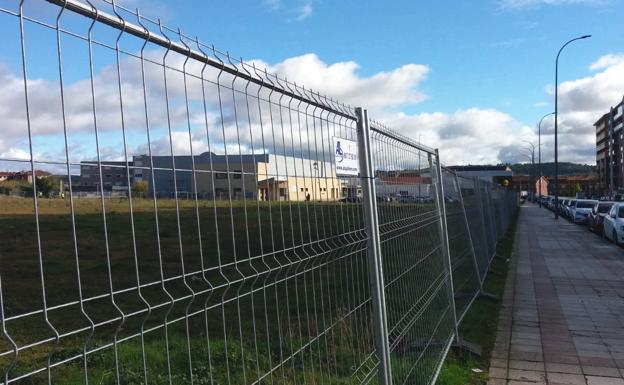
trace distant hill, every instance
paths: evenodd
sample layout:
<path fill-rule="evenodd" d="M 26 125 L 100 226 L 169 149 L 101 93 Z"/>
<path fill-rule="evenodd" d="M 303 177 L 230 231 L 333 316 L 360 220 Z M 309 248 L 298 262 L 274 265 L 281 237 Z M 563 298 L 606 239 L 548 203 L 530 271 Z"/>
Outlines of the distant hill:
<path fill-rule="evenodd" d="M 596 173 L 596 165 L 579 164 L 567 162 L 559 162 L 559 175 L 590 175 Z M 528 175 L 531 171 L 531 164 L 518 164 L 520 163 L 510 165 L 514 175 Z M 553 176 L 555 168 L 553 161 L 548 163 L 542 163 L 542 174 L 545 176 Z M 538 172 L 538 165 L 536 162 L 535 167 L 536 172 Z"/>

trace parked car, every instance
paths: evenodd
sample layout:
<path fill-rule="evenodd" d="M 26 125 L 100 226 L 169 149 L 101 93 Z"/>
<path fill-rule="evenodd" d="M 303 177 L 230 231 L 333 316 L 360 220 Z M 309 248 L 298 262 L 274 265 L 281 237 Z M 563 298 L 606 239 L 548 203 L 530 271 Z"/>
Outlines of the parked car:
<path fill-rule="evenodd" d="M 551 205 L 551 209 L 554 213 L 557 210 L 559 210 L 559 206 L 561 203 L 561 198 L 557 199 L 559 200 L 557 202 L 553 196 Z"/>
<path fill-rule="evenodd" d="M 403 203 L 418 203 L 418 201 L 416 197 L 408 195 L 403 195 L 399 197 L 398 198 L 398 202 Z"/>
<path fill-rule="evenodd" d="M 624 243 L 624 203 L 615 203 L 611 208 L 608 215 L 604 216 L 603 229 L 603 237 L 609 239 L 617 244 L 621 244 Z"/>
<path fill-rule="evenodd" d="M 599 201 L 593 208 L 588 217 L 588 230 L 594 232 L 598 234 L 602 234 L 603 224 L 604 218 L 609 212 L 611 208 L 616 202 Z"/>
<path fill-rule="evenodd" d="M 587 223 L 589 213 L 590 213 L 593 208 L 598 202 L 594 200 L 578 199 L 577 201 L 571 217 L 572 222 L 579 224 L 583 224 Z"/>
<path fill-rule="evenodd" d="M 564 216 L 565 213 L 568 205 L 571 200 L 570 198 L 563 198 L 562 200 L 561 198 L 560 204 L 558 209 L 561 216 Z"/>
<path fill-rule="evenodd" d="M 564 217 L 565 217 L 571 220 L 573 216 L 573 211 L 575 208 L 577 200 L 575 199 L 571 199 L 564 213 Z"/>
<path fill-rule="evenodd" d="M 571 198 L 567 198 L 567 202 L 566 200 L 565 205 L 562 206 L 562 216 L 567 218 L 570 219 L 570 211 L 573 204 L 574 206 L 577 199 Z"/>
<path fill-rule="evenodd" d="M 547 206 L 550 210 L 554 210 L 554 202 L 555 198 L 551 196 L 549 196 L 547 202 Z"/>

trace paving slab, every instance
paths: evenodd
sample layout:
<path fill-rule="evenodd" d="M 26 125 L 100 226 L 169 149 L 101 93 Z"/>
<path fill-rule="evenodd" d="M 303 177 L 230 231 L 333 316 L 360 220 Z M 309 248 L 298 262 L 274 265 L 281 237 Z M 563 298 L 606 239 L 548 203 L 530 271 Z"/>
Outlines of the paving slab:
<path fill-rule="evenodd" d="M 591 233 L 583 226 L 573 224 L 562 218 L 555 220 L 552 212 L 526 202 L 521 208 L 515 237 L 510 269 L 505 289 L 491 368 L 495 372 L 490 383 L 494 385 L 542 384 L 595 385 L 624 385 L 624 287 L 624 248 L 612 244 Z"/>

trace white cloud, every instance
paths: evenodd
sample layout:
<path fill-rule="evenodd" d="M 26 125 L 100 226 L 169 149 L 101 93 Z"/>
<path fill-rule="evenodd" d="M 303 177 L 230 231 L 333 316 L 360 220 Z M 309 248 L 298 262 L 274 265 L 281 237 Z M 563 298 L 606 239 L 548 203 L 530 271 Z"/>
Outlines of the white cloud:
<path fill-rule="evenodd" d="M 308 2 L 301 5 L 297 8 L 297 13 L 296 20 L 301 21 L 311 16 L 313 12 L 313 8 L 311 3 Z"/>
<path fill-rule="evenodd" d="M 504 146 L 511 145 L 518 142 L 519 138 L 530 136 L 532 132 L 531 128 L 524 126 L 507 114 L 493 109 L 470 108 L 468 109 L 461 109 L 451 113 L 434 112 L 409 115 L 402 113 L 383 115 L 382 120 L 402 134 L 416 139 L 422 135 L 422 142 L 431 146 L 440 148 L 440 155 L 445 164 L 495 164 L 508 159 L 501 158 L 500 148 Z"/>
<path fill-rule="evenodd" d="M 289 59 L 270 68 L 311 85 L 323 92 L 355 105 L 361 105 L 373 110 L 371 115 L 402 133 L 415 139 L 422 136 L 422 142 L 440 148 L 443 159 L 447 164 L 462 163 L 492 163 L 525 161 L 519 148 L 527 146 L 521 142 L 525 139 L 537 144 L 537 133 L 535 127 L 525 125 L 510 115 L 494 109 L 480 108 L 468 108 L 449 113 L 435 112 L 415 114 L 394 113 L 390 110 L 421 102 L 426 96 L 418 89 L 429 70 L 426 66 L 407 65 L 386 73 L 374 75 L 368 78 L 357 77 L 357 64 L 353 62 L 339 63 L 328 65 L 322 62 L 314 55 L 306 55 L 301 57 Z M 596 72 L 586 77 L 561 83 L 559 87 L 559 155 L 561 160 L 585 163 L 595 163 L 595 132 L 593 124 L 598 118 L 621 100 L 624 93 L 624 54 L 610 54 L 599 58 L 590 68 Z M 552 161 L 554 150 L 553 123 L 549 117 L 542 125 L 542 157 L 544 161 Z M 551 98 L 555 90 L 551 87 L 546 92 Z"/>
<path fill-rule="evenodd" d="M 523 139 L 538 142 L 534 129 L 513 118 L 510 114 L 495 109 L 469 106 L 450 113 L 430 112 L 411 114 L 396 112 L 421 102 L 427 98 L 421 87 L 429 72 L 427 65 L 409 64 L 365 76 L 359 73 L 359 64 L 353 61 L 326 63 L 314 54 L 306 54 L 268 65 L 268 70 L 342 102 L 367 108 L 373 117 L 402 133 L 440 150 L 445 164 L 494 163 L 519 160 L 518 150 Z M 202 66 L 195 62 L 187 64 L 187 86 L 193 151 L 197 153 L 208 149 L 207 131 L 210 136 L 211 150 L 222 153 L 225 147 L 237 153 L 239 141 L 242 152 L 267 150 L 274 153 L 291 152 L 291 143 L 305 147 L 319 138 L 317 133 L 303 134 L 288 126 L 288 110 L 276 107 L 280 95 L 272 94 L 273 107 L 256 99 L 257 87 L 249 87 L 250 99 L 246 100 L 243 93 L 231 92 L 232 83 L 238 91 L 245 87 L 245 83 L 223 73 L 217 85 L 218 70 L 210 68 L 203 75 L 208 115 L 204 115 L 202 86 L 196 77 L 201 75 Z M 562 160 L 593 163 L 594 121 L 621 99 L 624 92 L 624 54 L 610 54 L 597 59 L 590 67 L 593 72 L 589 76 L 560 84 L 560 152 Z M 183 57 L 172 54 L 167 63 L 173 70 L 167 70 L 170 114 L 167 120 L 162 67 L 152 64 L 146 66 L 147 89 L 152 149 L 155 154 L 169 154 L 169 126 L 172 130 L 174 154 L 189 154 L 189 129 L 186 114 L 183 76 L 178 70 L 183 68 Z M 34 152 L 39 156 L 64 161 L 58 82 L 55 78 L 29 78 Z M 0 158 L 28 158 L 22 78 L 7 67 L 0 67 Z M 123 148 L 115 65 L 98 66 L 95 83 L 102 156 L 107 159 L 120 159 Z M 65 85 L 68 129 L 74 161 L 95 158 L 94 132 L 89 80 L 82 78 Z M 130 153 L 147 153 L 143 100 L 139 61 L 127 58 L 122 64 L 124 115 Z M 543 125 L 543 160 L 549 160 L 552 153 L 552 131 L 550 122 Z M 162 51 L 149 51 L 150 59 L 159 62 Z M 261 99 L 266 100 L 270 95 L 266 89 L 261 92 Z M 286 120 L 285 129 L 281 131 L 282 120 Z M 257 59 L 256 64 L 262 67 L 265 63 Z M 251 105 L 247 116 L 247 101 Z M 220 118 L 222 108 L 224 117 L 222 123 Z"/>
<path fill-rule="evenodd" d="M 359 66 L 354 62 L 323 63 L 316 55 L 309 54 L 288 59 L 268 69 L 337 99 L 379 110 L 386 108 L 420 102 L 425 96 L 417 89 L 429 70 L 426 66 L 410 64 L 387 72 L 380 72 L 367 77 L 357 74 Z M 194 143 L 194 152 L 205 151 L 207 147 L 205 123 L 208 125 L 214 152 L 240 140 L 242 149 L 249 149 L 252 135 L 257 142 L 262 135 L 256 98 L 252 98 L 248 116 L 244 93 L 232 93 L 232 81 L 238 91 L 246 85 L 240 80 L 236 80 L 230 75 L 209 67 L 204 73 L 204 91 L 197 77 L 201 76 L 203 66 L 191 60 L 186 68 L 191 132 Z M 189 153 L 184 80 L 181 72 L 185 58 L 171 53 L 167 60 L 167 86 L 169 101 L 169 116 L 166 107 L 162 66 L 146 63 L 147 98 L 153 154 L 169 154 L 168 133 L 171 127 L 175 154 Z M 30 119 L 35 153 L 55 161 L 64 161 L 63 125 L 58 78 L 29 78 Z M 101 156 L 105 159 L 117 159 L 122 156 L 123 144 L 117 72 L 114 64 L 104 65 L 98 62 L 94 82 Z M 24 153 L 28 147 L 22 77 L 7 67 L 0 66 L 0 131 L 4 133 L 0 146 L 0 157 Z M 96 150 L 90 80 L 85 77 L 65 84 L 65 103 L 69 144 L 72 149 L 72 161 L 95 158 Z M 124 117 L 128 147 L 132 153 L 147 152 L 147 142 L 142 82 L 139 61 L 129 58 L 121 62 Z M 272 125 L 268 104 L 261 102 L 265 134 L 264 143 L 254 143 L 255 149 L 262 147 L 274 152 L 283 152 L 283 147 L 276 146 L 268 130 Z M 163 53 L 155 49 L 146 55 L 152 60 L 160 63 Z M 252 85 L 247 89 L 251 96 L 257 95 L 258 88 Z M 292 133 L 286 132 L 284 136 L 285 144 L 292 140 Z M 205 94 L 208 115 L 204 115 L 203 100 Z M 260 97 L 267 98 L 269 93 L 264 89 Z M 226 137 L 223 139 L 221 123 L 225 126 Z M 272 110 L 276 122 L 279 111 Z M 313 134 L 303 142 L 315 140 Z M 279 95 L 273 94 L 272 101 L 276 102 Z M 224 122 L 219 117 L 223 110 Z M 277 136 L 276 141 L 281 142 L 282 138 Z M 236 112 L 238 120 L 233 119 Z"/>
<path fill-rule="evenodd" d="M 593 125 L 601 116 L 609 111 L 610 107 L 619 103 L 624 95 L 624 54 L 611 54 L 600 57 L 589 68 L 596 73 L 574 80 L 564 82 L 559 85 L 559 120 L 558 129 L 560 136 L 559 140 L 560 146 L 560 155 L 562 160 L 591 163 L 595 163 L 595 129 Z M 551 86 L 546 92 L 554 98 L 554 90 Z M 547 134 L 553 134 L 551 129 Z"/>
<path fill-rule="evenodd" d="M 591 64 L 589 68 L 593 71 L 601 70 L 624 62 L 624 54 L 608 54 L 601 57 L 596 61 Z"/>
<path fill-rule="evenodd" d="M 592 123 L 599 118 L 602 113 L 607 112 L 609 107 L 618 103 L 621 99 L 624 93 L 624 55 L 607 55 L 600 58 L 590 67 L 603 70 L 590 76 L 570 81 L 563 82 L 559 86 L 559 108 L 565 115 L 566 111 L 574 111 L 574 118 L 579 119 L 590 119 L 588 122 Z M 587 114 L 590 116 L 585 117 L 581 114 Z M 619 57 L 619 61 L 614 59 Z"/>
<path fill-rule="evenodd" d="M 371 110 L 371 116 L 399 132 L 416 140 L 420 137 L 422 142 L 433 147 L 439 147 L 443 161 L 447 164 L 469 164 L 496 163 L 517 160 L 508 156 L 502 149 L 506 146 L 515 146 L 524 139 L 537 141 L 533 128 L 524 125 L 508 114 L 495 109 L 481 108 L 470 108 L 460 109 L 452 113 L 432 112 L 409 114 L 392 111 L 419 103 L 428 97 L 419 88 L 430 70 L 426 65 L 408 64 L 387 72 L 382 72 L 366 77 L 357 76 L 358 64 L 354 62 L 345 62 L 330 64 L 324 63 L 313 53 L 285 60 L 280 63 L 269 65 L 269 69 L 323 93 L 355 106 L 362 106 Z"/>
<path fill-rule="evenodd" d="M 370 109 L 381 109 L 419 103 L 427 97 L 418 87 L 425 80 L 429 70 L 428 66 L 417 64 L 408 64 L 387 72 L 380 72 L 364 78 L 358 74 L 359 65 L 353 61 L 328 64 L 319 59 L 316 54 L 306 54 L 301 56 L 294 57 L 273 65 L 268 65 L 269 70 L 314 90 L 355 106 L 365 106 Z M 256 63 L 265 64 L 257 60 Z"/>
<path fill-rule="evenodd" d="M 288 21 L 300 22 L 312 16 L 314 9 L 314 4 L 317 0 L 263 0 L 265 7 L 270 11 L 285 15 Z"/>

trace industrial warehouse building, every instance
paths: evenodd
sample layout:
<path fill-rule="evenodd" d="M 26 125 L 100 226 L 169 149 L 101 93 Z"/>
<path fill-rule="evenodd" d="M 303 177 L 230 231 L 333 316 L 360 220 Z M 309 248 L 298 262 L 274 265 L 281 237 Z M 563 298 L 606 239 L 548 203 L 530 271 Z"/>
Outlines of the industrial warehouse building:
<path fill-rule="evenodd" d="M 254 199 L 278 201 L 283 200 L 299 201 L 308 199 L 313 200 L 338 200 L 348 192 L 344 180 L 338 178 L 335 171 L 330 163 L 307 159 L 268 154 L 222 155 L 206 152 L 193 157 L 189 155 L 173 156 L 153 156 L 150 165 L 150 157 L 146 155 L 134 156 L 130 164 L 130 184 L 144 181 L 148 183 L 148 194 L 156 192 L 157 197 L 165 198 L 177 195 L 184 197 L 192 196 L 196 193 L 200 199 Z M 127 186 L 126 162 L 101 162 L 104 188 Z M 81 162 L 81 185 L 99 188 L 99 169 L 96 162 Z M 193 178 L 193 160 L 195 168 L 195 182 Z"/>
<path fill-rule="evenodd" d="M 461 166 L 449 166 L 449 168 L 455 171 L 460 176 L 468 178 L 472 178 L 476 177 L 483 181 L 497 185 L 504 185 L 506 180 L 509 185 L 513 178 L 513 173 L 511 169 L 508 165 L 465 165 Z"/>
<path fill-rule="evenodd" d="M 347 197 L 361 197 L 361 185 L 358 176 L 338 176 L 331 162 L 322 162 L 309 159 L 267 154 L 221 155 L 206 152 L 192 157 L 188 155 L 174 156 L 152 156 L 153 165 L 150 165 L 150 157 L 146 155 L 135 156 L 129 161 L 130 183 L 144 182 L 148 184 L 148 196 L 155 190 L 157 198 L 172 198 L 176 195 L 183 198 L 193 197 L 196 192 L 199 199 L 253 199 L 277 201 L 301 201 L 305 200 L 320 201 L 335 201 Z M 401 198 L 432 198 L 431 176 L 428 169 L 418 170 L 377 171 L 376 187 L 378 196 L 396 199 Z M 125 162 L 115 161 L 101 161 L 104 191 L 120 193 L 128 191 L 128 176 Z M 91 189 L 96 197 L 100 181 L 98 163 L 94 161 L 83 161 L 81 165 L 80 190 Z M 193 178 L 193 159 L 195 164 L 195 184 Z M 175 164 L 175 185 L 174 182 L 174 162 Z M 154 175 L 153 180 L 151 173 L 153 168 Z"/>

